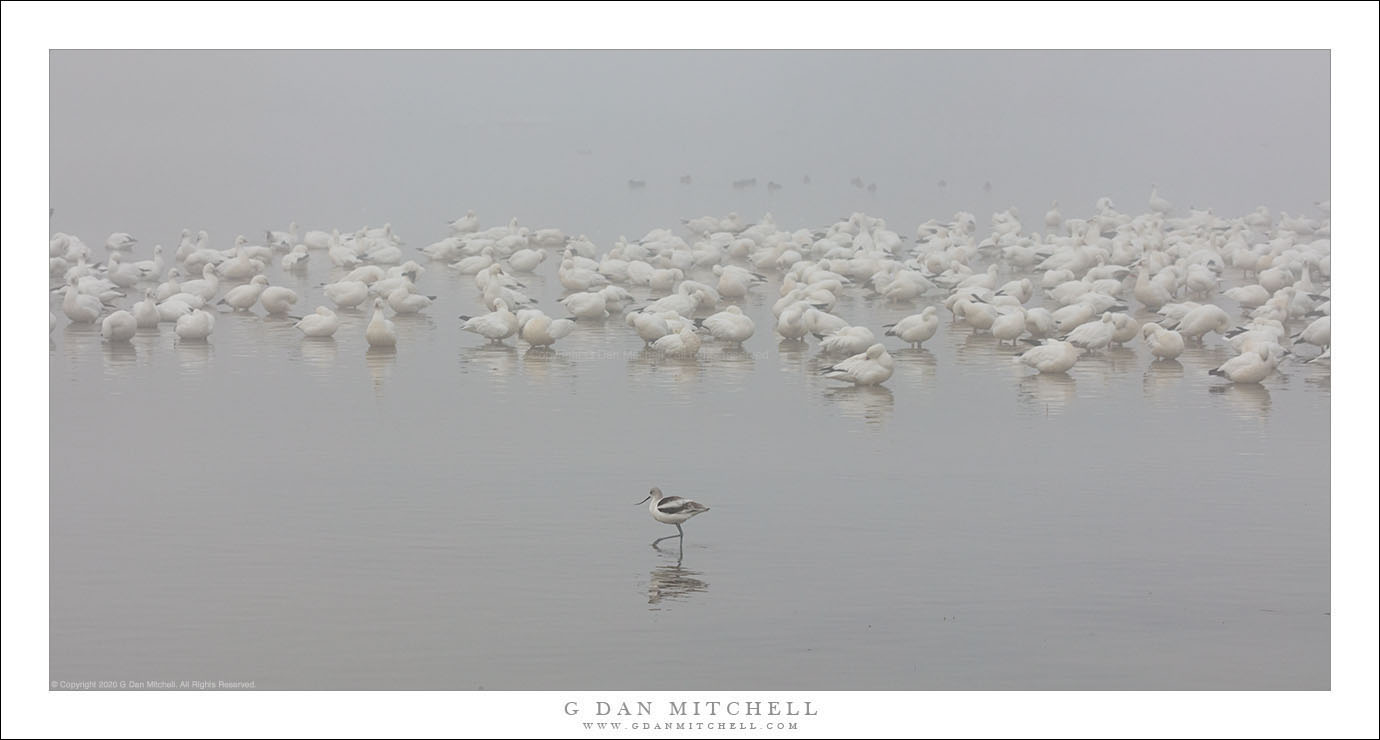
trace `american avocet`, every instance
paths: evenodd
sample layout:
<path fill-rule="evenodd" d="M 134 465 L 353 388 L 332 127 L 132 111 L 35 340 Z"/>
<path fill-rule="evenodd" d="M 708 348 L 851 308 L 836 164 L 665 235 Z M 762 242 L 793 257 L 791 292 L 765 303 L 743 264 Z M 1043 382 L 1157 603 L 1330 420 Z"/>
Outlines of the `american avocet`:
<path fill-rule="evenodd" d="M 659 487 L 653 487 L 650 491 L 648 497 L 637 503 L 638 506 L 650 500 L 649 510 L 653 518 L 659 522 L 676 526 L 679 534 L 656 539 L 652 544 L 653 548 L 664 539 L 681 538 L 683 545 L 683 531 L 681 527 L 682 523 L 699 514 L 710 509 L 697 502 L 674 496 L 664 496 Z"/>

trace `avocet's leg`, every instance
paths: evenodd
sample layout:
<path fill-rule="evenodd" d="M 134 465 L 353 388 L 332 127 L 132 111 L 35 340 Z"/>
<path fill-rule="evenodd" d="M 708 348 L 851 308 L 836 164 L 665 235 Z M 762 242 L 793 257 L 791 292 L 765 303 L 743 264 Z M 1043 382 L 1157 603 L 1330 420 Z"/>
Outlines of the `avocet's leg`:
<path fill-rule="evenodd" d="M 677 523 L 678 534 L 657 539 L 652 543 L 651 547 L 656 547 L 659 542 L 669 539 L 678 538 L 683 538 L 683 531 L 681 530 L 681 526 Z"/>

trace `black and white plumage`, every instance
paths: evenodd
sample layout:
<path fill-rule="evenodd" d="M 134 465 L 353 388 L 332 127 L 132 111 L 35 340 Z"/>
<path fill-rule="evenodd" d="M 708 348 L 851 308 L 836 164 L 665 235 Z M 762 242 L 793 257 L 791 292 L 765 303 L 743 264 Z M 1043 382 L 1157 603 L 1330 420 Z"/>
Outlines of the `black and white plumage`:
<path fill-rule="evenodd" d="M 651 543 L 653 547 L 665 539 L 681 538 L 683 543 L 683 531 L 680 526 L 686 521 L 701 513 L 709 510 L 709 508 L 697 502 L 676 496 L 664 496 L 659 487 L 653 487 L 650 491 L 648 497 L 637 503 L 640 505 L 650 500 L 649 510 L 653 518 L 659 522 L 676 526 L 679 534 L 660 538 Z"/>

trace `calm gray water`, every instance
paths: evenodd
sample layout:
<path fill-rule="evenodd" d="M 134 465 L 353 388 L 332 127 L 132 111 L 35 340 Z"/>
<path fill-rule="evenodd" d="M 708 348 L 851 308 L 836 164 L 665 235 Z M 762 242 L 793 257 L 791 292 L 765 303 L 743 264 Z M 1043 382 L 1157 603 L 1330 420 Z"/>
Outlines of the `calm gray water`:
<path fill-rule="evenodd" d="M 334 340 L 303 340 L 290 321 L 223 313 L 208 344 L 177 343 L 168 323 L 121 348 L 102 345 L 98 329 L 67 324 L 60 311 L 51 343 L 51 680 L 254 681 L 259 689 L 1326 689 L 1329 685 L 1329 368 L 1287 363 L 1261 386 L 1230 386 L 1206 373 L 1233 353 L 1214 338 L 1174 362 L 1153 364 L 1140 342 L 1084 359 L 1065 377 L 1034 376 L 991 338 L 950 322 L 919 352 L 887 339 L 899 368 L 884 388 L 856 389 L 818 378 L 818 345 L 778 344 L 770 311 L 780 275 L 744 303 L 758 330 L 739 352 L 709 342 L 697 361 L 650 356 L 620 317 L 582 325 L 551 351 L 489 346 L 457 325 L 479 306 L 473 281 L 432 262 L 418 285 L 440 299 L 422 316 L 398 317 L 397 352 L 368 352 L 362 333 L 370 313 L 347 313 Z M 636 505 L 653 485 L 712 507 L 686 525 L 684 549 L 648 543 L 673 531 Z M 875 330 L 942 297 L 902 306 L 877 303 L 851 288 L 834 313 Z M 324 252 L 314 252 L 308 276 L 268 275 L 302 294 L 299 315 L 325 302 L 318 284 L 336 277 Z M 550 314 L 563 315 L 554 259 L 525 282 Z M 413 247 L 440 237 L 404 232 Z"/>

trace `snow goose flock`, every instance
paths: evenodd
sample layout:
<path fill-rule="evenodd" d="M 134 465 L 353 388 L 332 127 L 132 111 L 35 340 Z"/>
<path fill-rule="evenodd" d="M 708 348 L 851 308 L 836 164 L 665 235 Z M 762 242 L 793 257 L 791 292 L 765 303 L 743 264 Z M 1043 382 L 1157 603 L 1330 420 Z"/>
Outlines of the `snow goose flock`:
<path fill-rule="evenodd" d="M 1198 363 L 1195 347 L 1215 347 L 1197 371 L 1237 384 L 1266 384 L 1290 361 L 1325 370 L 1330 359 L 1330 215 L 1315 219 L 1260 208 L 1233 218 L 1207 210 L 1179 210 L 1153 185 L 1144 211 L 1124 214 L 1106 197 L 1082 215 L 1057 200 L 1038 222 L 1044 233 L 1026 231 L 1015 208 L 992 213 L 990 233 L 983 233 L 973 212 L 926 220 L 904 237 L 884 219 L 861 212 L 831 223 L 784 227 L 768 213 L 754 223 L 737 215 L 695 217 L 602 247 L 586 237 L 517 222 L 486 229 L 471 209 L 426 247 L 411 249 L 388 223 L 384 227 L 263 229 L 263 245 L 239 236 L 222 251 L 205 230 L 184 229 L 171 260 L 157 244 L 147 260 L 132 257 L 143 241 L 118 231 L 104 238 L 110 257 L 100 261 L 78 236 L 59 232 L 50 238 L 50 277 L 57 279 L 49 324 L 97 325 L 106 342 L 121 343 L 170 323 L 180 341 L 210 341 L 218 311 L 267 320 L 289 314 L 301 297 L 327 303 L 292 323 L 306 339 L 356 332 L 370 348 L 396 346 L 400 335 L 390 316 L 427 316 L 438 298 L 416 287 L 426 263 L 440 264 L 452 285 L 474 284 L 476 309 L 456 324 L 426 322 L 427 331 L 470 332 L 497 346 L 515 339 L 535 348 L 573 341 L 586 332 L 624 331 L 653 354 L 713 363 L 711 348 L 787 349 L 817 347 L 817 374 L 863 386 L 907 382 L 910 369 L 887 349 L 917 352 L 942 333 L 991 338 L 996 353 L 1043 374 L 1081 373 L 1085 358 L 1141 346 L 1145 363 Z M 563 287 L 554 318 L 528 285 Z M 855 308 L 868 301 L 901 318 L 871 325 Z M 758 306 L 769 306 L 767 335 L 758 330 Z M 356 315 L 372 299 L 373 313 L 367 323 Z"/>

